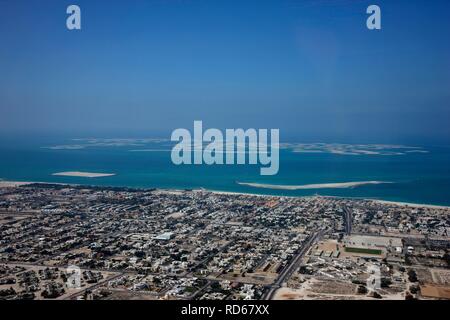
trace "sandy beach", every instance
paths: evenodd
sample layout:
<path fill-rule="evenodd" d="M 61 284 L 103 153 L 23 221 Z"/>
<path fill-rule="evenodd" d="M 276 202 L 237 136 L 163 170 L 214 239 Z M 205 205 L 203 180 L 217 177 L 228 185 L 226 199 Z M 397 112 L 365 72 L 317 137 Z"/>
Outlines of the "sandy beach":
<path fill-rule="evenodd" d="M 4 181 L 0 180 L 0 188 L 6 188 L 17 187 L 32 184 L 32 182 L 20 182 L 8 181 Z"/>
<path fill-rule="evenodd" d="M 389 201 L 385 200 L 371 199 L 358 198 L 354 200 L 363 200 L 370 201 L 376 203 L 390 205 L 402 206 L 418 208 L 441 209 L 449 209 L 450 206 L 445 206 L 424 204 L 401 202 Z M 231 195 L 236 195 L 251 196 L 271 198 L 295 197 L 297 196 L 286 196 L 274 195 L 260 194 L 241 192 L 221 191 L 217 190 L 199 189 L 193 189 L 192 192 L 208 192 L 216 194 Z M 77 186 L 77 184 L 64 183 L 42 182 L 26 182 L 8 181 L 0 180 L 0 188 L 16 187 L 29 185 L 37 183 L 42 184 L 53 184 L 58 185 Z M 160 192 L 177 193 L 182 193 L 186 191 L 182 189 L 156 189 Z M 318 196 L 319 197 L 328 198 L 341 198 L 343 197 L 329 196 Z M 313 198 L 317 196 L 301 196 L 301 198 Z M 346 199 L 352 199 L 351 197 Z"/>
<path fill-rule="evenodd" d="M 373 199 L 359 198 L 344 197 L 332 196 L 316 196 L 312 195 L 306 196 L 287 196 L 273 195 L 259 194 L 239 192 L 223 191 L 210 190 L 200 189 L 195 189 L 192 191 L 203 192 L 209 192 L 217 194 L 230 195 L 242 195 L 262 197 L 269 197 L 274 198 L 272 197 L 280 198 L 286 197 L 291 198 L 291 197 L 295 198 L 297 197 L 304 198 L 312 198 L 316 197 L 325 198 L 336 198 L 349 199 L 370 201 L 376 203 L 391 205 L 411 207 L 418 208 L 441 209 L 449 209 L 450 206 L 444 206 L 414 203 L 400 202 Z"/>
<path fill-rule="evenodd" d="M 265 194 L 261 194 L 242 192 L 224 191 L 205 189 L 195 189 L 192 191 L 197 192 L 207 192 L 216 194 L 227 195 L 232 195 L 239 196 L 241 195 L 246 196 L 265 197 L 271 198 L 288 197 L 288 198 L 293 196 L 284 196 Z M 301 198 L 309 198 L 313 196 L 311 196 L 304 196 Z"/>
<path fill-rule="evenodd" d="M 450 208 L 449 206 L 430 205 L 424 204 L 420 204 L 401 202 L 390 201 L 380 200 L 371 200 L 374 202 L 382 204 L 388 204 L 406 207 L 426 208 L 433 209 L 446 209 Z"/>

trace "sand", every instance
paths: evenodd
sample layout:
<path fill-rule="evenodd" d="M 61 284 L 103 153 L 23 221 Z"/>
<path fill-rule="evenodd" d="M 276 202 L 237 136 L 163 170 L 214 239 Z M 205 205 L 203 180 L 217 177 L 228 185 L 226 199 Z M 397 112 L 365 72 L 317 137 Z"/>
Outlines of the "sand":
<path fill-rule="evenodd" d="M 371 200 L 376 203 L 400 206 L 407 207 L 423 208 L 436 209 L 449 209 L 450 207 L 448 206 L 430 205 L 424 204 L 420 204 L 401 202 L 390 201 L 380 200 Z"/>
<path fill-rule="evenodd" d="M 88 178 L 96 178 L 113 176 L 116 174 L 112 173 L 100 173 L 84 172 L 74 171 L 72 172 L 61 172 L 52 174 L 52 175 L 57 176 L 79 177 Z"/>
<path fill-rule="evenodd" d="M 332 183 L 317 184 L 297 185 L 278 185 L 268 184 L 252 183 L 236 182 L 240 185 L 246 186 L 269 189 L 286 190 L 294 190 L 317 189 L 340 188 L 351 188 L 366 185 L 381 184 L 392 183 L 385 181 L 360 181 L 356 182 Z"/>
<path fill-rule="evenodd" d="M 191 191 L 198 192 L 208 192 L 216 194 L 231 195 L 240 196 L 238 195 L 249 196 L 254 196 L 264 198 L 305 198 L 303 199 L 311 198 L 315 198 L 315 196 L 300 196 L 302 197 L 292 196 L 269 195 L 263 194 L 257 194 L 238 192 L 233 192 L 213 190 L 199 189 L 195 189 Z M 422 204 L 399 202 L 380 200 L 366 199 L 366 200 L 382 204 L 386 204 L 402 206 L 419 208 L 440 209 L 449 209 L 450 206 L 445 206 Z M 15 187 L 28 185 L 37 183 L 48 184 L 68 185 L 69 186 L 76 185 L 74 184 L 65 183 L 43 182 L 24 182 L 8 181 L 0 180 L 0 188 Z M 186 190 L 166 189 L 157 189 L 157 191 L 165 193 L 182 194 Z M 98 174 L 83 172 L 67 172 L 68 175 L 73 173 L 80 174 L 91 174 L 103 176 L 103 175 L 110 176 L 115 174 Z M 319 196 L 325 198 L 339 198 L 341 197 L 329 196 Z M 63 173 L 58 174 L 56 173 L 53 175 L 62 175 Z M 364 200 L 364 198 L 358 198 L 358 200 Z M 347 199 L 352 199 L 350 198 L 344 198 Z M 64 171 L 64 176 L 66 173 Z"/>
<path fill-rule="evenodd" d="M 0 188 L 17 187 L 21 186 L 26 185 L 32 184 L 32 182 L 23 182 L 5 181 L 1 181 L 0 179 Z"/>

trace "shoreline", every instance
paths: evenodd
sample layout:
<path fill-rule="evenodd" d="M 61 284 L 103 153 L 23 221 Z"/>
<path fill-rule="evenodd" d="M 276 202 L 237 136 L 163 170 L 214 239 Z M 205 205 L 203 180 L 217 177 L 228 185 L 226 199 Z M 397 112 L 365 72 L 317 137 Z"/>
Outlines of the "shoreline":
<path fill-rule="evenodd" d="M 449 209 L 450 207 L 450 206 L 437 205 L 427 204 L 418 204 L 405 202 L 401 202 L 384 200 L 372 199 L 374 200 L 368 200 L 371 201 L 376 202 L 382 204 L 390 204 L 405 207 L 428 208 L 431 209 Z"/>
<path fill-rule="evenodd" d="M 17 187 L 38 184 L 70 186 L 81 186 L 103 188 L 101 187 L 110 188 L 123 188 L 139 190 L 154 190 L 168 192 L 184 192 L 188 191 L 197 192 L 207 192 L 216 194 L 241 196 L 250 196 L 274 198 L 329 198 L 367 201 L 380 204 L 401 206 L 402 207 L 422 208 L 435 209 L 450 209 L 450 205 L 443 205 L 425 204 L 386 200 L 360 197 L 357 198 L 351 197 L 317 195 L 295 196 L 282 195 L 264 194 L 259 194 L 243 192 L 225 191 L 216 190 L 200 188 L 196 189 L 179 189 L 149 188 L 130 187 L 122 186 L 107 186 L 88 184 L 75 184 L 55 182 L 41 182 L 19 181 L 0 180 L 0 188 Z"/>
<path fill-rule="evenodd" d="M 393 205 L 405 207 L 419 208 L 440 209 L 450 209 L 450 204 L 449 206 L 441 205 L 425 204 L 404 202 L 393 201 L 377 199 L 358 197 L 359 198 L 352 197 L 332 196 L 320 195 L 298 196 L 273 195 L 262 194 L 258 194 L 239 192 L 234 192 L 210 190 L 204 189 L 205 190 L 196 189 L 192 191 L 205 191 L 217 194 L 232 195 L 245 195 L 267 197 L 304 198 L 325 198 L 342 199 L 366 201 L 370 202 L 374 202 L 380 204 Z"/>

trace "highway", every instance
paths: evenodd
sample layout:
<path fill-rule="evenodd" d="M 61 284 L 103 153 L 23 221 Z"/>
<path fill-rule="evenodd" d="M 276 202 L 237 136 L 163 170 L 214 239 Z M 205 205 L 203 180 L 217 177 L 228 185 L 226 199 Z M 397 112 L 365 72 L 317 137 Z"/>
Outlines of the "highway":
<path fill-rule="evenodd" d="M 270 300 L 277 289 L 279 289 L 285 281 L 289 279 L 296 270 L 300 267 L 301 261 L 304 256 L 315 242 L 319 241 L 321 237 L 323 237 L 325 230 L 320 230 L 306 238 L 300 250 L 296 255 L 290 262 L 281 272 L 274 284 L 272 284 L 269 290 L 262 296 L 262 300 Z"/>
<path fill-rule="evenodd" d="M 344 208 L 344 217 L 345 231 L 347 235 L 351 235 L 352 229 L 352 212 L 348 207 L 344 205 L 343 210 Z"/>

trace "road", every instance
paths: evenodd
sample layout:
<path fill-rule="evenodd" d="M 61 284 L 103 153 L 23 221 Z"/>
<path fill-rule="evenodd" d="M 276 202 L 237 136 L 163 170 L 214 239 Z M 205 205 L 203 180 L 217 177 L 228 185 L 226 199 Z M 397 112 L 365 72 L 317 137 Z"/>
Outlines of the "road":
<path fill-rule="evenodd" d="M 287 266 L 283 269 L 275 282 L 266 293 L 262 296 L 262 300 L 270 300 L 277 289 L 279 289 L 286 280 L 290 278 L 295 271 L 299 268 L 302 259 L 314 243 L 318 241 L 324 234 L 326 230 L 320 230 L 306 238 L 300 250 Z"/>
<path fill-rule="evenodd" d="M 352 212 L 348 207 L 344 205 L 343 210 L 344 208 L 344 217 L 345 231 L 347 235 L 351 235 L 352 229 Z"/>
<path fill-rule="evenodd" d="M 62 299 L 66 300 L 70 300 L 74 299 L 78 296 L 80 296 L 84 294 L 85 292 L 89 291 L 93 292 L 92 291 L 102 286 L 108 282 L 118 278 L 124 274 L 121 273 L 119 274 L 115 274 L 100 281 L 94 284 L 90 285 L 89 285 L 85 288 L 84 288 L 80 291 L 75 292 L 69 295 L 70 296 L 66 296 Z"/>

